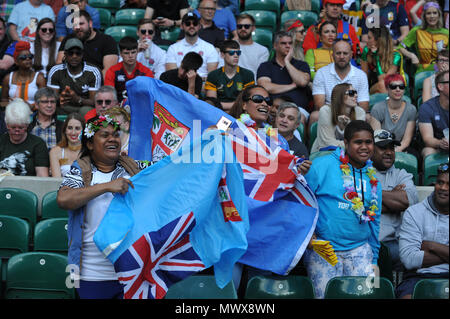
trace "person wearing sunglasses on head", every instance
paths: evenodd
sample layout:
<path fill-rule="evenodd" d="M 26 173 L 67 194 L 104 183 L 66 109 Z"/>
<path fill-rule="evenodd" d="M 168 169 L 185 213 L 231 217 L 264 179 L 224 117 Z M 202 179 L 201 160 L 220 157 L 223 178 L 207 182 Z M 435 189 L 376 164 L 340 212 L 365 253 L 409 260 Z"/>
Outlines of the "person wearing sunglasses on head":
<path fill-rule="evenodd" d="M 443 152 L 448 153 L 449 149 L 449 139 L 448 135 L 449 125 L 449 70 L 448 70 L 437 73 L 435 80 L 435 85 L 439 95 L 422 104 L 419 109 L 419 130 L 425 146 L 422 150 L 422 157 L 425 159 L 428 155 L 439 152 Z M 445 136 L 445 131 L 447 131 L 447 136 Z"/>
<path fill-rule="evenodd" d="M 151 19 L 144 19 L 139 20 L 137 27 L 138 42 L 138 46 L 137 61 L 142 64 L 148 68 L 153 72 L 156 79 L 159 79 L 161 74 L 165 71 L 165 64 L 166 52 L 157 45 L 153 41 L 156 35 L 156 28 L 154 24 Z"/>
<path fill-rule="evenodd" d="M 154 77 L 154 73 L 148 68 L 137 61 L 138 43 L 136 39 L 129 36 L 124 36 L 119 42 L 119 47 L 121 59 L 122 61 L 110 67 L 105 74 L 104 84 L 114 87 L 118 93 L 118 98 L 120 104 L 126 95 L 126 82 L 140 76 Z"/>
<path fill-rule="evenodd" d="M 238 66 L 240 56 L 241 52 L 239 44 L 233 40 L 227 40 L 222 43 L 221 49 L 221 57 L 225 63 L 223 67 L 209 73 L 205 85 L 206 96 L 209 97 L 217 98 L 221 104 L 224 111 L 228 112 L 231 108 L 240 92 L 248 86 L 255 84 L 253 73 L 249 70 Z"/>
<path fill-rule="evenodd" d="M 298 60 L 305 61 L 305 57 L 303 49 L 303 44 L 306 32 L 305 26 L 303 24 L 300 20 L 296 20 L 287 27 L 286 31 L 292 36 L 293 42 L 293 57 Z"/>
<path fill-rule="evenodd" d="M 406 152 L 412 154 L 420 160 L 420 154 L 415 148 L 411 146 L 415 132 L 417 114 L 416 107 L 404 99 L 405 88 L 406 88 L 404 79 L 399 73 L 385 76 L 384 82 L 388 94 L 388 98 L 375 104 L 371 110 L 371 116 L 370 123 L 374 130 L 382 129 L 394 133 L 400 144 L 395 147 L 395 152 Z"/>
<path fill-rule="evenodd" d="M 33 65 L 33 56 L 30 51 L 30 44 L 24 41 L 20 41 L 15 44 L 15 50 L 13 56 L 17 70 L 10 73 L 5 76 L 2 83 L 1 106 L 5 106 L 12 100 L 17 97 L 18 97 L 27 102 L 32 110 L 34 107 L 34 96 L 38 89 L 46 86 L 45 76 L 42 73 L 34 71 L 32 67 Z"/>
<path fill-rule="evenodd" d="M 411 299 L 415 285 L 419 280 L 429 278 L 438 278 L 449 279 L 449 162 L 439 165 L 433 192 L 421 202 L 408 208 L 403 215 L 399 233 L 399 246 L 400 258 L 407 270 L 403 275 L 403 280 L 396 289 L 396 298 Z"/>
<path fill-rule="evenodd" d="M 100 70 L 95 66 L 87 62 L 83 61 L 84 53 L 84 44 L 77 38 L 71 38 L 66 41 L 64 47 L 64 63 L 53 66 L 49 73 L 48 77 L 47 86 L 55 90 L 60 95 L 59 106 L 57 109 L 57 114 L 68 114 L 73 112 L 77 112 L 84 115 L 94 107 L 95 93 L 100 87 L 102 82 L 102 75 Z"/>
<path fill-rule="evenodd" d="M 312 146 L 311 153 L 323 150 L 329 150 L 337 148 L 337 147 L 344 148 L 344 132 L 347 125 L 354 120 L 365 120 L 366 115 L 364 109 L 358 106 L 357 98 L 358 96 L 357 92 L 351 84 L 347 83 L 343 83 L 337 85 L 333 88 L 330 105 L 325 105 L 320 108 L 317 129 L 317 137 Z"/>
<path fill-rule="evenodd" d="M 198 33 L 200 29 L 199 19 L 196 14 L 192 12 L 188 12 L 183 16 L 181 26 L 185 33 L 184 39 L 173 44 L 168 48 L 166 58 L 166 71 L 178 68 L 181 64 L 183 57 L 189 52 L 195 52 L 201 55 L 203 60 L 203 65 L 199 68 L 197 73 L 205 80 L 209 72 L 217 69 L 219 58 L 218 52 L 214 46 L 200 38 Z"/>
<path fill-rule="evenodd" d="M 96 116 L 104 116 L 106 111 L 110 109 L 119 105 L 116 89 L 113 86 L 105 85 L 101 87 L 95 93 L 94 100 L 95 108 L 91 110 L 84 115 L 85 122 Z"/>

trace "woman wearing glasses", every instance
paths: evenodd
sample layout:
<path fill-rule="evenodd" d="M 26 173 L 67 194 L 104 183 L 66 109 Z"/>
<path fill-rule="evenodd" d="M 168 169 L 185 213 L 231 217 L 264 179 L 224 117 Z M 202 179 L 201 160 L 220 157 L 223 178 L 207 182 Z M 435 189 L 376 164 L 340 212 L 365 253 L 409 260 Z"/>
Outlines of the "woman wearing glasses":
<path fill-rule="evenodd" d="M 33 69 L 33 55 L 30 51 L 30 43 L 23 41 L 18 41 L 15 46 L 13 57 L 18 70 L 7 74 L 3 80 L 2 89 L 1 106 L 5 106 L 14 98 L 19 97 L 29 104 L 30 108 L 34 109 L 34 96 L 38 89 L 46 86 L 45 76 L 39 72 L 35 72 Z"/>
<path fill-rule="evenodd" d="M 335 86 L 332 92 L 330 105 L 325 105 L 320 108 L 317 131 L 317 137 L 312 146 L 311 153 L 323 150 L 333 149 L 337 147 L 344 148 L 344 131 L 346 126 L 353 120 L 366 120 L 366 115 L 364 109 L 358 106 L 357 97 L 357 92 L 351 84 L 343 83 Z"/>
<path fill-rule="evenodd" d="M 336 27 L 333 23 L 329 21 L 325 21 L 320 25 L 319 30 L 320 43 L 323 45 L 319 48 L 315 49 L 311 49 L 306 52 L 305 58 L 305 62 L 307 62 L 310 67 L 311 77 L 312 81 L 316 72 L 321 68 L 333 62 L 332 51 L 332 47 L 337 35 Z"/>
<path fill-rule="evenodd" d="M 305 57 L 303 47 L 303 42 L 305 37 L 306 31 L 305 27 L 301 21 L 297 20 L 292 25 L 287 28 L 288 33 L 292 36 L 293 42 L 292 47 L 293 45 L 293 58 L 298 60 L 305 61 Z"/>
<path fill-rule="evenodd" d="M 389 31 L 386 27 L 382 26 L 379 28 L 373 28 L 369 30 L 367 36 L 368 42 L 362 53 L 361 60 L 361 69 L 368 75 L 370 90 L 370 94 L 381 93 L 387 93 L 384 82 L 384 78 L 388 75 L 397 73 L 402 67 L 402 55 L 394 49 L 393 41 Z"/>
<path fill-rule="evenodd" d="M 392 133 L 394 133 L 395 139 L 401 142 L 401 145 L 395 147 L 395 152 L 408 152 L 418 157 L 420 155 L 410 146 L 415 132 L 415 125 L 417 114 L 416 107 L 403 99 L 405 91 L 405 83 L 403 78 L 400 74 L 386 75 L 384 82 L 388 95 L 388 99 L 377 103 L 373 107 L 371 111 L 371 117 L 370 124 L 374 130 L 383 129 Z"/>
<path fill-rule="evenodd" d="M 39 21 L 37 28 L 36 37 L 34 42 L 32 43 L 30 51 L 34 56 L 33 66 L 34 70 L 42 72 L 46 79 L 48 71 L 56 64 L 56 59 L 60 43 L 56 38 L 55 27 L 55 23 L 49 18 L 44 18 Z"/>
<path fill-rule="evenodd" d="M 154 74 L 155 79 L 159 79 L 161 74 L 165 71 L 165 58 L 166 52 L 158 46 L 152 41 L 156 34 L 155 26 L 151 19 L 141 19 L 138 23 L 137 29 L 138 41 L 138 47 L 137 62 L 139 62 L 150 69 Z"/>

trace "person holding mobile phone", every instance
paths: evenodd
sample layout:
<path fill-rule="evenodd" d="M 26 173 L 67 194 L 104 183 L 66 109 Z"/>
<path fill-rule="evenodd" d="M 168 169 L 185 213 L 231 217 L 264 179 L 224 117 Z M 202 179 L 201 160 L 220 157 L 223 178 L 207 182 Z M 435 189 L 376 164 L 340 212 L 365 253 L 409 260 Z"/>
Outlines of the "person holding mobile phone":
<path fill-rule="evenodd" d="M 152 19 L 153 23 L 159 27 L 180 27 L 182 17 L 188 12 L 189 8 L 189 4 L 187 0 L 148 0 L 145 14 L 144 18 Z"/>

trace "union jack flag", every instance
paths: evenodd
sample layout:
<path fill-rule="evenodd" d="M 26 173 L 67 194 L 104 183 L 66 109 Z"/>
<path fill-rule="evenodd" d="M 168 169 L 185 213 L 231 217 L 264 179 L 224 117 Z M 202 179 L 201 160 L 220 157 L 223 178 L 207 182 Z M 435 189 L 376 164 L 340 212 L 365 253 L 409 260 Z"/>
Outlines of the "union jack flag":
<path fill-rule="evenodd" d="M 124 299 L 160 299 L 164 297 L 169 287 L 174 283 L 206 268 L 194 250 L 190 241 L 189 234 L 195 225 L 195 221 L 194 214 L 191 212 L 176 219 L 157 231 L 146 233 L 118 258 L 114 265 L 120 281 L 124 286 Z"/>

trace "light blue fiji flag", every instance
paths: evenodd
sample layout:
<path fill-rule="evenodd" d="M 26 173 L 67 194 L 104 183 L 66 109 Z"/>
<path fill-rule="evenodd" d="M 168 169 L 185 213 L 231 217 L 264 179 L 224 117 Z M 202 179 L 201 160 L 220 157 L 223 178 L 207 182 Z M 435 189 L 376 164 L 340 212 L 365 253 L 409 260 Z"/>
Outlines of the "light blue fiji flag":
<path fill-rule="evenodd" d="M 205 268 L 213 266 L 217 285 L 222 288 L 231 280 L 233 266 L 247 250 L 246 234 L 249 228 L 246 199 L 243 183 L 243 173 L 232 152 L 230 139 L 216 130 L 209 130 L 199 139 L 130 178 L 134 186 L 124 195 L 116 194 L 94 236 L 94 240 L 97 246 L 114 265 L 119 280 L 124 286 L 124 298 L 163 298 L 171 285 Z M 192 156 L 202 154 L 200 163 L 192 163 Z"/>
<path fill-rule="evenodd" d="M 127 82 L 127 89 L 128 103 L 131 109 L 130 136 L 128 153 L 130 157 L 141 160 L 149 160 L 158 161 L 178 149 L 181 145 L 190 143 L 195 139 L 200 137 L 203 131 L 209 127 L 218 123 L 221 118 L 226 118 L 232 123 L 235 119 L 221 110 L 207 103 L 176 87 L 155 79 L 141 76 Z"/>

